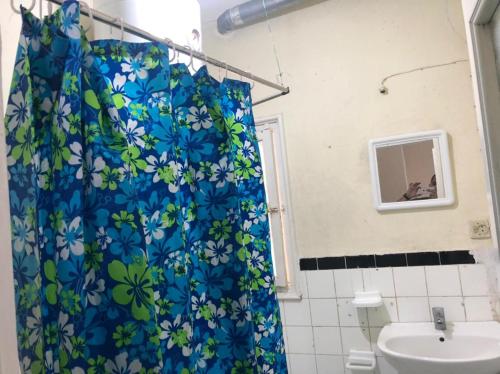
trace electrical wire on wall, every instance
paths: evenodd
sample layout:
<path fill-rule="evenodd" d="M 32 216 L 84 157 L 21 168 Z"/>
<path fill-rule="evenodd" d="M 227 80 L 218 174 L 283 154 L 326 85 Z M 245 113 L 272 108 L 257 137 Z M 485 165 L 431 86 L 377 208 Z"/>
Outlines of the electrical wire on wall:
<path fill-rule="evenodd" d="M 275 41 L 273 32 L 271 26 L 267 8 L 266 4 L 266 0 L 262 0 L 262 4 L 265 12 L 266 19 L 266 23 L 270 37 L 273 49 L 274 56 L 276 61 L 278 72 L 278 83 L 283 86 L 283 73 L 281 69 L 281 65 Z"/>
<path fill-rule="evenodd" d="M 467 59 L 459 59 L 461 60 L 456 60 L 446 63 L 432 65 L 428 65 L 400 72 L 389 75 L 383 78 L 379 87 L 379 92 L 384 95 L 387 95 L 389 92 L 388 88 L 385 84 L 388 80 L 395 77 L 404 75 L 420 71 L 442 67 L 452 65 L 459 63 L 466 62 L 469 60 Z"/>

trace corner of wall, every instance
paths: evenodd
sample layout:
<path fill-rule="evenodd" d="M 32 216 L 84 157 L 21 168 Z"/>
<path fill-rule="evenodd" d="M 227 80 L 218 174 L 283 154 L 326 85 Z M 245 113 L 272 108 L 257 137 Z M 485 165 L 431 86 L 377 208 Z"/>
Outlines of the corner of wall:
<path fill-rule="evenodd" d="M 500 322 L 500 252 L 498 248 L 489 248 L 491 249 L 473 250 L 471 252 L 477 262 L 485 265 L 487 274 L 488 285 L 490 293 L 490 302 L 493 315 L 495 320 Z"/>

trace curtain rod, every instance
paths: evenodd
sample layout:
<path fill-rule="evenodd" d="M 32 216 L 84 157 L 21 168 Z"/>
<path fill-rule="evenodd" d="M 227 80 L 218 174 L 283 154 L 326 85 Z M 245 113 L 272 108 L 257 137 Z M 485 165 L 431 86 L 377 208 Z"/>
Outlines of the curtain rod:
<path fill-rule="evenodd" d="M 217 67 L 223 68 L 240 76 L 245 77 L 251 80 L 280 91 L 280 93 L 258 100 L 253 103 L 254 106 L 288 94 L 290 91 L 289 87 L 285 87 L 254 75 L 241 69 L 214 58 L 208 56 L 185 46 L 180 45 L 168 40 L 160 38 L 146 31 L 125 22 L 118 22 L 117 19 L 95 9 L 89 7 L 81 8 L 81 13 L 110 26 L 123 30 L 128 33 L 150 41 L 155 41 L 166 45 L 170 48 L 189 56 L 208 63 Z M 64 2 L 64 0 L 47 0 L 61 6 Z"/>

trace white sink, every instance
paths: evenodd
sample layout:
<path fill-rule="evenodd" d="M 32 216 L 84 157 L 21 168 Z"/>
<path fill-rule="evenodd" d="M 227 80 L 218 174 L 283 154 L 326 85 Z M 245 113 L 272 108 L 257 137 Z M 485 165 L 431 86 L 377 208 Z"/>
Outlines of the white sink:
<path fill-rule="evenodd" d="M 500 374 L 500 324 L 496 322 L 447 322 L 447 331 L 439 331 L 435 329 L 433 323 L 393 323 L 384 327 L 379 336 L 377 344 L 387 361 L 402 374 Z"/>

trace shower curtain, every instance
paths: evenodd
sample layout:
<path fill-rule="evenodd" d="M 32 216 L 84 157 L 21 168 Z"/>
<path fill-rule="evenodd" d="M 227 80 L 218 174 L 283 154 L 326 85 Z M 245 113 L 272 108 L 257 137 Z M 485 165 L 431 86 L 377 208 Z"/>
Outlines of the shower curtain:
<path fill-rule="evenodd" d="M 204 67 L 192 76 L 184 64 L 169 65 L 168 49 L 159 43 L 134 43 L 106 40 L 88 42 L 80 26 L 78 1 L 70 0 L 51 16 L 41 21 L 23 9 L 23 24 L 6 116 L 8 162 L 19 353 L 23 373 L 216 373 L 287 373 L 281 325 L 273 280 L 267 214 L 262 172 L 253 121 L 249 84 L 234 80 L 215 81 Z"/>

